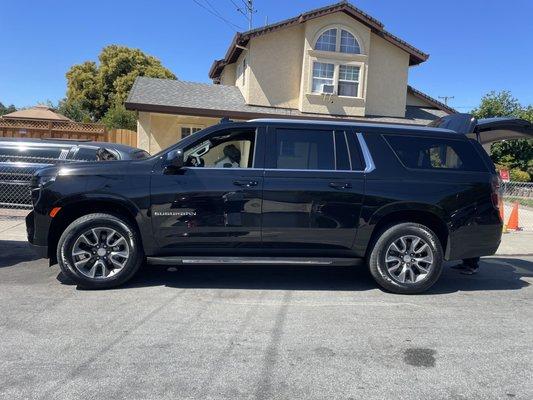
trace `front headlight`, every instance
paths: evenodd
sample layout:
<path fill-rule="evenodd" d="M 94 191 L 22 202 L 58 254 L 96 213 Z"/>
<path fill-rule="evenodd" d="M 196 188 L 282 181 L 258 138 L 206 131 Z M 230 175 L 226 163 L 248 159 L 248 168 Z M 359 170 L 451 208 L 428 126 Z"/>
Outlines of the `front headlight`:
<path fill-rule="evenodd" d="M 56 180 L 56 176 L 54 175 L 50 176 L 41 176 L 39 179 L 38 183 L 41 188 L 48 184 L 53 182 Z"/>

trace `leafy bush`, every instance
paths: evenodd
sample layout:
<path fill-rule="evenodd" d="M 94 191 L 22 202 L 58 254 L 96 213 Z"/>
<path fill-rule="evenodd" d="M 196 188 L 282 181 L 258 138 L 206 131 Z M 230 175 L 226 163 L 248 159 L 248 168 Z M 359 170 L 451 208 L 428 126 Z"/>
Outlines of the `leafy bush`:
<path fill-rule="evenodd" d="M 510 179 L 511 181 L 520 182 L 529 182 L 531 179 L 530 174 L 526 172 L 516 168 L 510 170 Z"/>
<path fill-rule="evenodd" d="M 137 123 L 136 120 L 136 113 L 132 111 L 126 110 L 124 106 L 121 104 L 113 107 L 108 110 L 100 122 L 104 124 L 107 128 L 111 129 L 115 128 L 120 129 L 120 128 L 125 129 L 136 130 Z"/>

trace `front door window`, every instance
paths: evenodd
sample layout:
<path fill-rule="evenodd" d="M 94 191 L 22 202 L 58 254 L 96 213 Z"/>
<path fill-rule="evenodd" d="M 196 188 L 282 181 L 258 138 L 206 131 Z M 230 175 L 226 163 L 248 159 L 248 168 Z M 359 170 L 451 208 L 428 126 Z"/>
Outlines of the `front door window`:
<path fill-rule="evenodd" d="M 191 167 L 216 168 L 251 168 L 253 165 L 253 155 L 255 139 L 255 131 L 247 129 L 239 129 L 232 131 L 222 131 L 199 143 L 197 143 L 186 149 L 184 155 L 185 161 L 185 165 Z"/>

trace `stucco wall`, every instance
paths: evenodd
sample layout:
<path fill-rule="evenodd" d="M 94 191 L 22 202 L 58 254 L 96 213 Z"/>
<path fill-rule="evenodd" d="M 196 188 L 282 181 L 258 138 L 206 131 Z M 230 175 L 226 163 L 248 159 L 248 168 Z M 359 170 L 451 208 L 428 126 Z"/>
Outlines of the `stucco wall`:
<path fill-rule="evenodd" d="M 147 151 L 150 153 L 150 113 L 144 112 L 138 112 L 137 125 L 137 147 Z"/>
<path fill-rule="evenodd" d="M 205 128 L 218 123 L 220 119 L 213 118 L 163 114 L 139 112 L 137 127 L 138 127 L 138 147 L 147 151 L 152 155 L 167 147 L 181 140 L 181 126 L 193 126 Z"/>
<path fill-rule="evenodd" d="M 389 42 L 372 33 L 371 38 L 368 71 L 366 115 L 375 115 L 401 117 L 405 117 L 406 96 L 409 61 L 409 54 Z"/>
<path fill-rule="evenodd" d="M 303 52 L 304 28 L 301 24 L 252 39 L 248 44 L 248 51 L 244 51 L 249 66 L 247 75 L 248 91 L 248 103 L 253 105 L 297 108 L 300 88 L 302 56 Z"/>
<path fill-rule="evenodd" d="M 414 96 L 414 95 L 408 92 L 407 91 L 406 104 L 406 105 L 411 106 L 428 107 L 432 108 L 435 106 L 424 100 Z"/>
<path fill-rule="evenodd" d="M 236 68 L 235 69 L 236 64 L 234 63 L 235 64 L 230 64 L 224 67 L 221 74 L 220 81 L 221 85 L 226 85 L 235 86 L 236 82 L 235 80 Z"/>

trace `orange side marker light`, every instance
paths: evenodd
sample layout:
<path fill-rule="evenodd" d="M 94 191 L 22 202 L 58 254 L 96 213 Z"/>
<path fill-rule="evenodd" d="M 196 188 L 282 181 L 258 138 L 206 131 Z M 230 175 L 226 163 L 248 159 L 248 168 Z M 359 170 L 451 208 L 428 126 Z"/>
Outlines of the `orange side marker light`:
<path fill-rule="evenodd" d="M 61 209 L 61 207 L 55 207 L 50 211 L 49 215 L 50 217 L 54 218 Z"/>

